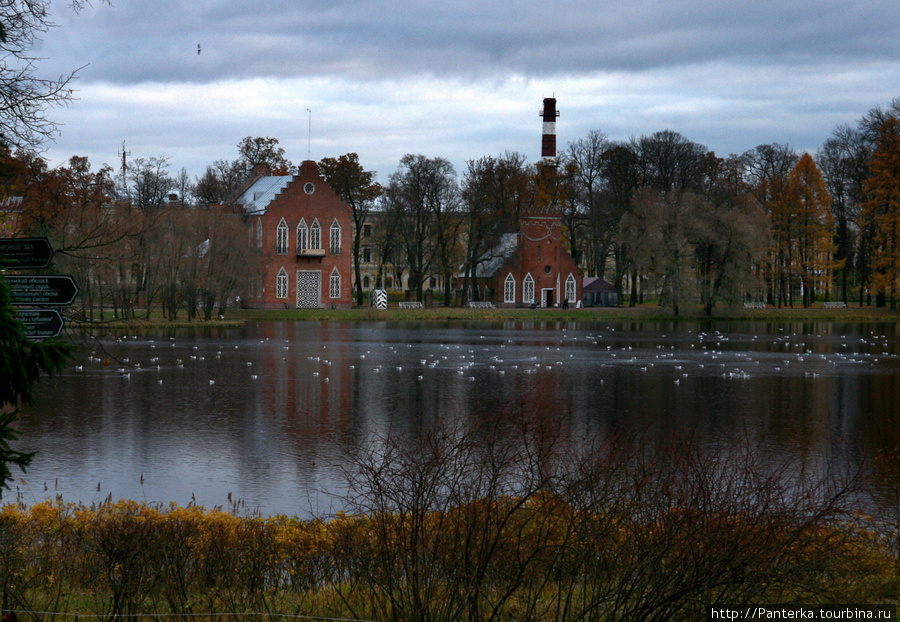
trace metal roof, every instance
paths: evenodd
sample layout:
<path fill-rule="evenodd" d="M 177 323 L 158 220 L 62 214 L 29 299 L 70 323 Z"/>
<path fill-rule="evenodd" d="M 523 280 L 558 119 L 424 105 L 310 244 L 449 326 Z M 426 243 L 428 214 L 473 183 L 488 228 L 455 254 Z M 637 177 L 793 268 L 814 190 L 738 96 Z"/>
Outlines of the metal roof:
<path fill-rule="evenodd" d="M 243 205 L 243 210 L 245 214 L 250 215 L 261 214 L 265 212 L 268 205 L 294 178 L 290 175 L 282 176 L 263 176 L 259 178 L 235 200 L 235 203 Z"/>
<path fill-rule="evenodd" d="M 482 254 L 478 259 L 478 263 L 476 267 L 476 277 L 481 278 L 490 277 L 503 267 L 506 262 L 511 258 L 518 248 L 518 233 L 507 233 L 500 236 L 498 243 Z M 462 272 L 459 276 L 463 276 Z"/>

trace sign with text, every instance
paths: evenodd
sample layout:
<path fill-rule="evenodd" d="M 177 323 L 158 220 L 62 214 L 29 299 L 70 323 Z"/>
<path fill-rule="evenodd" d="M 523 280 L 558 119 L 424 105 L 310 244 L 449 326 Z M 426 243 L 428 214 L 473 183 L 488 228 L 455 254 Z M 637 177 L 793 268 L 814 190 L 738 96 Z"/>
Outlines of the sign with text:
<path fill-rule="evenodd" d="M 48 238 L 13 238 L 11 239 L 0 239 L 0 268 L 7 269 L 41 269 L 49 266 L 54 254 Z"/>
<path fill-rule="evenodd" d="M 14 304 L 19 305 L 46 306 L 63 306 L 72 304 L 79 291 L 78 286 L 70 275 L 52 275 L 50 276 L 7 276 L 5 279 L 10 288 Z"/>
<path fill-rule="evenodd" d="M 56 337 L 60 335 L 64 326 L 64 322 L 59 312 L 55 309 L 18 309 L 17 314 L 19 319 L 25 327 L 25 333 L 27 338 L 32 339 L 43 339 Z"/>

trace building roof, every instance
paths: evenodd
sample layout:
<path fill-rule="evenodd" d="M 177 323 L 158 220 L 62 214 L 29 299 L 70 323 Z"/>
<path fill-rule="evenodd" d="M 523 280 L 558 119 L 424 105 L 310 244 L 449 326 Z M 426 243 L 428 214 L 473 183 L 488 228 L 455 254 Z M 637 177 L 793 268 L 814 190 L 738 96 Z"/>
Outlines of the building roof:
<path fill-rule="evenodd" d="M 584 293 L 616 293 L 616 288 L 605 280 L 599 277 L 585 277 L 583 280 L 583 289 Z"/>
<path fill-rule="evenodd" d="M 492 276 L 505 265 L 518 249 L 518 241 L 519 237 L 517 233 L 507 233 L 500 235 L 498 242 L 479 256 L 475 276 L 479 278 L 484 278 Z"/>
<path fill-rule="evenodd" d="M 235 203 L 243 205 L 244 213 L 248 215 L 262 214 L 274 198 L 295 178 L 291 175 L 271 176 L 258 177 L 248 188 L 235 199 Z"/>

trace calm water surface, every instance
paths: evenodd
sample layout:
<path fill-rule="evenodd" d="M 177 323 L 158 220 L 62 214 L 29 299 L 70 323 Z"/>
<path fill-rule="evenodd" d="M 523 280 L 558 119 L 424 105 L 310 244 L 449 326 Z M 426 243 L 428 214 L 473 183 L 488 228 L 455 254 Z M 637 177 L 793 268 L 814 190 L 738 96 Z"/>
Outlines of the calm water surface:
<path fill-rule="evenodd" d="M 695 323 L 522 323 L 491 324 L 258 322 L 240 328 L 131 333 L 85 343 L 64 375 L 41 382 L 39 400 L 20 416 L 22 439 L 15 447 L 39 452 L 25 475 L 20 474 L 3 499 L 31 503 L 61 495 L 64 500 L 89 504 L 111 497 L 229 507 L 234 500 L 264 514 L 329 515 L 340 507 L 342 452 L 388 433 L 405 432 L 444 418 L 479 418 L 503 411 L 560 414 L 569 436 L 592 440 L 625 430 L 660 436 L 689 429 L 714 446 L 743 436 L 777 453 L 803 452 L 826 459 L 839 450 L 859 460 L 900 437 L 900 336 L 896 325 L 787 324 L 769 323 L 716 325 L 717 331 Z"/>

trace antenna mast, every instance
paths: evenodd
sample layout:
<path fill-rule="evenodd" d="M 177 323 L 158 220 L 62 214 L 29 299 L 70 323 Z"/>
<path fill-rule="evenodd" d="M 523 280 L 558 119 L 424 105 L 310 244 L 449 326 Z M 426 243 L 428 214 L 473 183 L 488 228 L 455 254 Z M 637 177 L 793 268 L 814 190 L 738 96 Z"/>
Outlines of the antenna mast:
<path fill-rule="evenodd" d="M 127 163 L 126 158 L 131 155 L 131 151 L 126 151 L 125 146 L 125 142 L 123 139 L 122 149 L 119 155 L 122 161 L 122 182 L 124 191 L 127 195 L 127 178 L 126 174 L 127 170 Z"/>
<path fill-rule="evenodd" d="M 308 139 L 308 153 L 307 160 L 311 160 L 311 109 L 307 108 L 309 114 Z"/>

